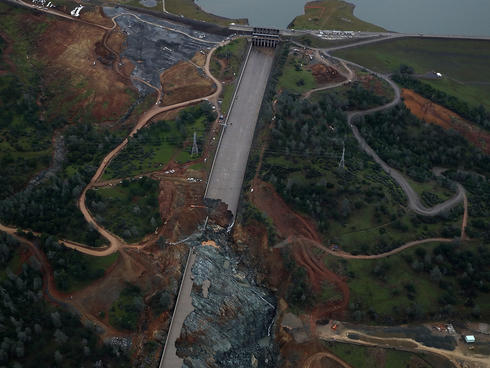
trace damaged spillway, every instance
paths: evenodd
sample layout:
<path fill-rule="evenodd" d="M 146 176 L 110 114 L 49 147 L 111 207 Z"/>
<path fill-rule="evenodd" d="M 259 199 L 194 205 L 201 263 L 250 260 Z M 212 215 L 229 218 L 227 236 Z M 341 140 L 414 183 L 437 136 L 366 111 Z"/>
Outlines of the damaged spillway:
<path fill-rule="evenodd" d="M 193 243 L 195 258 L 192 268 L 193 287 L 191 292 L 193 311 L 186 317 L 180 337 L 176 343 L 177 355 L 184 359 L 183 367 L 188 368 L 221 367 L 225 368 L 258 367 L 275 367 L 274 341 L 272 336 L 276 302 L 272 294 L 266 289 L 257 285 L 254 271 L 245 268 L 231 248 L 225 229 L 216 226 L 214 230 L 208 230 L 201 241 Z"/>

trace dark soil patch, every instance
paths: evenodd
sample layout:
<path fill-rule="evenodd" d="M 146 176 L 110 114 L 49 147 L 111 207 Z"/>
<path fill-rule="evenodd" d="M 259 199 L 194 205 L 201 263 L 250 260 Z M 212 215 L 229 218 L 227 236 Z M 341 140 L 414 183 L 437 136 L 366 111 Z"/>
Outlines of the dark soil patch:
<path fill-rule="evenodd" d="M 334 68 L 321 63 L 311 65 L 310 69 L 316 82 L 320 85 L 329 83 L 334 82 L 340 82 L 346 79 Z"/>

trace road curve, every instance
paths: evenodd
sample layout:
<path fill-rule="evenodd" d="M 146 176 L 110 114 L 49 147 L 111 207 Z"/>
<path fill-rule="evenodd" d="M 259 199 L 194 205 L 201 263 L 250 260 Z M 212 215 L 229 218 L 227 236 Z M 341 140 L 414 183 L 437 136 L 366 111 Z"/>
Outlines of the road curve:
<path fill-rule="evenodd" d="M 455 239 L 449 238 L 431 238 L 420 240 L 412 241 L 390 251 L 378 254 L 372 255 L 354 255 L 340 250 L 336 251 L 330 249 L 324 246 L 320 243 L 312 240 L 308 238 L 297 238 L 298 240 L 302 240 L 307 242 L 325 252 L 336 257 L 346 259 L 360 259 L 364 260 L 385 258 L 394 255 L 403 251 L 409 248 L 423 244 L 435 242 L 445 243 L 449 243 L 455 241 Z"/>
<path fill-rule="evenodd" d="M 407 37 L 407 36 L 400 34 L 391 34 L 389 35 L 379 36 L 379 38 L 372 38 L 365 40 L 360 40 L 360 41 L 347 44 L 343 45 L 335 46 L 324 49 L 323 50 L 327 52 L 330 52 L 347 48 L 349 48 L 366 45 L 368 44 L 375 43 L 388 40 L 392 40 L 394 39 Z"/>
<path fill-rule="evenodd" d="M 383 170 L 387 173 L 396 181 L 407 196 L 409 208 L 419 215 L 426 216 L 436 216 L 454 207 L 464 200 L 465 196 L 464 188 L 458 183 L 456 183 L 457 189 L 456 195 L 444 202 L 429 208 L 423 205 L 418 195 L 403 175 L 397 170 L 389 166 L 385 161 L 380 158 L 376 152 L 372 149 L 361 135 L 357 127 L 353 122 L 354 118 L 358 118 L 394 107 L 401 102 L 401 93 L 400 89 L 388 76 L 375 72 L 360 65 L 334 56 L 327 55 L 341 62 L 355 66 L 364 69 L 382 79 L 386 81 L 393 88 L 395 95 L 392 101 L 384 105 L 361 111 L 352 111 L 347 114 L 347 122 L 361 147 L 373 160 L 381 166 Z"/>
<path fill-rule="evenodd" d="M 352 82 L 355 77 L 355 73 L 345 65 L 342 61 L 341 63 L 347 71 L 346 73 L 339 71 L 339 74 L 343 76 L 346 80 L 333 84 L 328 84 L 328 85 L 312 89 L 303 94 L 303 98 L 308 99 L 313 93 L 329 89 L 333 89 Z M 321 56 L 319 51 L 315 49 L 315 55 L 318 60 L 323 64 L 331 67 L 331 65 Z"/>
<path fill-rule="evenodd" d="M 312 364 L 323 359 L 323 358 L 327 358 L 334 361 L 344 368 L 352 368 L 352 366 L 338 357 L 333 354 L 329 352 L 318 352 L 309 357 L 308 358 L 303 365 L 303 368 L 309 368 L 313 365 Z"/>
<path fill-rule="evenodd" d="M 106 255 L 116 252 L 125 242 L 119 237 L 115 235 L 96 223 L 94 218 L 86 206 L 86 194 L 102 176 L 105 170 L 110 163 L 128 143 L 130 138 L 132 137 L 141 129 L 156 115 L 168 111 L 184 107 L 204 101 L 217 98 L 221 92 L 222 88 L 221 83 L 209 72 L 210 59 L 216 47 L 208 53 L 204 70 L 207 75 L 216 85 L 216 91 L 208 96 L 194 99 L 171 105 L 162 107 L 156 105 L 142 115 L 136 125 L 125 139 L 115 148 L 111 152 L 105 156 L 88 185 L 84 188 L 78 201 L 78 205 L 86 221 L 92 225 L 103 237 L 109 241 L 109 246 L 97 252 L 96 248 L 91 249 L 72 242 L 64 242 L 65 245 L 73 249 L 86 253 L 89 251 L 95 255 Z"/>
<path fill-rule="evenodd" d="M 137 15 L 129 12 L 125 12 L 120 14 L 113 17 L 112 20 L 115 24 L 115 19 L 122 16 L 127 16 L 127 15 L 135 17 L 135 18 L 144 23 L 150 24 L 150 25 L 168 30 L 172 31 L 173 32 L 179 33 L 187 37 L 200 42 L 211 44 L 217 44 L 221 42 L 217 41 L 211 41 L 195 37 L 183 31 L 169 27 L 161 25 L 161 24 L 151 22 L 143 19 Z"/>
<path fill-rule="evenodd" d="M 128 144 L 130 136 L 131 138 L 150 121 L 155 115 L 172 110 L 184 107 L 204 101 L 216 101 L 222 90 L 222 85 L 212 74 L 209 69 L 211 57 L 217 47 L 210 50 L 207 56 L 204 70 L 207 76 L 215 83 L 216 87 L 215 92 L 207 96 L 190 100 L 175 104 L 161 107 L 156 105 L 142 115 L 135 126 L 127 137 L 115 148 L 105 156 L 89 183 L 82 192 L 77 203 L 79 208 L 87 222 L 93 226 L 95 230 L 109 242 L 109 246 L 99 247 L 92 247 L 72 241 L 63 239 L 59 241 L 67 247 L 88 255 L 95 256 L 107 256 L 119 250 L 123 245 L 127 245 L 121 238 L 110 232 L 103 227 L 97 224 L 94 218 L 86 206 L 86 192 L 91 189 L 101 177 L 113 158 Z M 0 230 L 13 235 L 18 231 L 18 228 L 0 224 Z M 31 232 L 37 236 L 42 235 L 36 232 Z M 24 231 L 30 231 L 25 228 Z"/>

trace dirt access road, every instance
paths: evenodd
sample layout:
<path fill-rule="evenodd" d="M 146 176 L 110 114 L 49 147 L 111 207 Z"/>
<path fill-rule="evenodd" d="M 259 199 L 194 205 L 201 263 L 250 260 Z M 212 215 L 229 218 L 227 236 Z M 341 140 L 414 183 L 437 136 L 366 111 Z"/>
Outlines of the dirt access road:
<path fill-rule="evenodd" d="M 312 94 L 316 92 L 334 88 L 339 87 L 352 82 L 356 77 L 355 73 L 342 62 L 341 63 L 342 65 L 347 72 L 346 74 L 339 69 L 338 68 L 339 74 L 345 78 L 345 80 L 334 84 L 331 84 L 313 89 L 308 91 L 304 93 L 303 98 L 309 98 Z M 315 59 L 321 63 L 328 66 L 332 67 L 334 66 L 329 63 L 323 58 L 318 50 L 315 50 Z"/>
<path fill-rule="evenodd" d="M 401 90 L 388 76 L 375 72 L 360 65 L 337 57 L 326 54 L 344 64 L 349 64 L 364 69 L 378 77 L 384 80 L 393 88 L 395 95 L 393 100 L 387 104 L 366 110 L 349 112 L 347 116 L 347 121 L 355 137 L 364 151 L 377 163 L 381 166 L 383 170 L 387 173 L 396 181 L 407 196 L 409 208 L 419 215 L 433 217 L 449 210 L 457 205 L 465 199 L 465 192 L 463 186 L 456 182 L 457 192 L 455 196 L 442 203 L 429 208 L 423 205 L 418 195 L 402 174 L 397 170 L 389 166 L 385 161 L 380 158 L 376 152 L 372 149 L 361 135 L 357 127 L 353 122 L 355 119 L 394 107 L 401 102 Z"/>
<path fill-rule="evenodd" d="M 488 357 L 474 354 L 470 355 L 465 354 L 458 346 L 454 351 L 445 350 L 426 346 L 410 338 L 401 338 L 379 337 L 368 335 L 360 331 L 350 329 L 346 329 L 339 332 L 332 330 L 330 325 L 326 325 L 317 327 L 319 338 L 327 341 L 340 342 L 375 347 L 379 347 L 398 350 L 403 350 L 417 352 L 423 352 L 442 356 L 448 359 L 455 367 L 462 368 L 490 368 Z M 357 335 L 359 338 L 354 340 L 347 336 Z"/>
<path fill-rule="evenodd" d="M 219 199 L 228 205 L 229 209 L 235 217 L 249 154 L 260 109 L 268 78 L 274 58 L 274 50 L 250 46 L 237 85 L 218 145 L 205 194 L 205 198 Z"/>
<path fill-rule="evenodd" d="M 34 243 L 29 240 L 17 235 L 16 230 L 2 225 L 0 223 L 0 230 L 9 234 L 21 243 L 27 246 L 31 250 L 33 255 L 39 262 L 41 266 L 41 270 L 43 281 L 43 287 L 45 298 L 50 302 L 64 307 L 68 309 L 75 309 L 81 316 L 83 320 L 89 321 L 98 326 L 103 332 L 104 330 L 103 336 L 109 335 L 112 336 L 125 336 L 126 334 L 119 331 L 104 323 L 87 311 L 84 305 L 81 305 L 74 300 L 70 294 L 65 294 L 57 290 L 51 266 L 46 256 Z"/>
<path fill-rule="evenodd" d="M 112 254 L 126 244 L 121 238 L 110 232 L 98 224 L 86 206 L 85 202 L 87 191 L 94 187 L 96 183 L 100 178 L 111 161 L 128 143 L 130 137 L 132 137 L 150 121 L 155 116 L 161 113 L 181 108 L 205 101 L 209 101 L 216 105 L 218 97 L 221 93 L 222 89 L 222 85 L 212 74 L 209 69 L 211 57 L 216 49 L 227 42 L 222 42 L 209 51 L 206 58 L 206 62 L 203 69 L 207 76 L 213 81 L 216 86 L 216 90 L 210 95 L 163 107 L 157 105 L 160 100 L 161 90 L 158 94 L 156 104 L 149 110 L 140 117 L 136 125 L 125 139 L 103 159 L 96 172 L 89 183 L 82 192 L 78 200 L 78 205 L 86 221 L 93 225 L 96 230 L 109 242 L 109 246 L 97 248 L 90 247 L 79 243 L 67 240 L 60 240 L 64 245 L 85 254 L 95 256 L 104 256 Z M 43 11 L 47 13 L 63 17 L 75 21 L 81 21 L 81 20 L 70 17 L 63 13 L 41 9 L 19 1 L 20 4 Z M 0 229 L 14 235 L 18 228 L 5 226 L 0 224 Z M 117 25 L 113 18 L 113 27 L 107 27 L 88 22 L 84 22 L 104 29 L 111 32 Z"/>
<path fill-rule="evenodd" d="M 344 368 L 353 368 L 353 367 L 344 361 L 333 354 L 328 352 L 320 352 L 311 356 L 304 362 L 303 367 L 304 368 L 310 368 L 323 367 L 322 363 L 320 362 L 326 358 L 334 361 Z"/>
<path fill-rule="evenodd" d="M 105 255 L 116 252 L 125 242 L 119 237 L 113 234 L 97 223 L 85 204 L 87 191 L 94 187 L 96 183 L 102 176 L 105 170 L 110 163 L 128 143 L 130 138 L 132 137 L 150 121 L 155 116 L 161 113 L 199 103 L 205 101 L 211 101 L 215 102 L 222 90 L 220 82 L 209 72 L 210 59 L 217 46 L 208 53 L 204 70 L 207 75 L 215 83 L 217 87 L 215 92 L 208 96 L 190 100 L 172 105 L 163 107 L 155 105 L 141 116 L 136 125 L 125 139 L 107 155 L 105 156 L 88 185 L 84 188 L 78 201 L 78 205 L 86 221 L 93 225 L 96 230 L 105 238 L 109 241 L 109 247 L 104 250 Z M 90 251 L 90 255 L 101 255 L 101 253 L 95 249 L 88 249 L 84 247 L 75 246 L 72 248 L 84 252 Z"/>

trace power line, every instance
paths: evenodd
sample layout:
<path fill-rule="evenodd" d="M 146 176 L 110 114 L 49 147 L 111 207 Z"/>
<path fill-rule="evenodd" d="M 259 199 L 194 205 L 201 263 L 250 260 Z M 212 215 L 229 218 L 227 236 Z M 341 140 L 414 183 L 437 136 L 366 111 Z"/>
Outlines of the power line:
<path fill-rule="evenodd" d="M 193 144 L 192 148 L 191 155 L 198 155 L 197 137 L 197 136 L 196 132 L 194 132 L 193 140 Z"/>
<path fill-rule="evenodd" d="M 341 159 L 338 166 L 340 168 L 345 169 L 345 145 L 343 141 L 343 149 Z"/>

